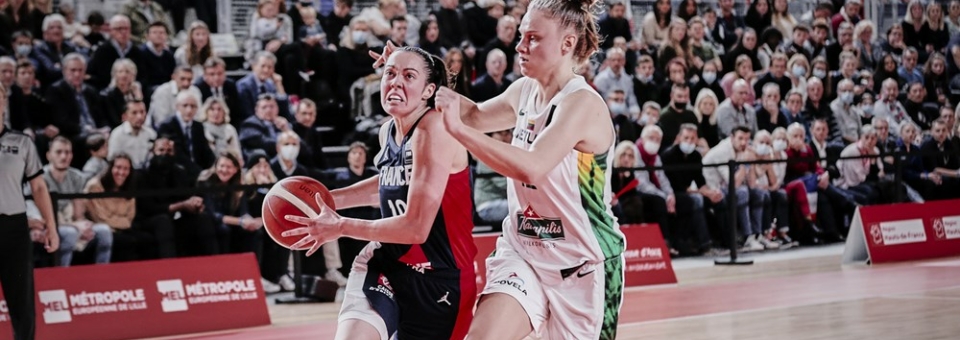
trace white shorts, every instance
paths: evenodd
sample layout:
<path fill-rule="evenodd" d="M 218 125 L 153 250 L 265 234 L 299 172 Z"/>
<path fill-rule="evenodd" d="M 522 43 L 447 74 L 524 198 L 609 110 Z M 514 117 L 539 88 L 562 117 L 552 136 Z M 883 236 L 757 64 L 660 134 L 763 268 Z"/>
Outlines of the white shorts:
<path fill-rule="evenodd" d="M 367 274 L 367 263 L 373 255 L 373 251 L 379 247 L 379 243 L 375 242 L 371 242 L 365 246 L 355 259 L 344 293 L 344 297 L 338 319 L 338 323 L 351 319 L 356 319 L 371 324 L 380 334 L 380 340 L 388 340 L 396 338 L 396 333 L 390 334 L 387 329 L 386 323 L 379 313 L 372 307 L 370 302 L 364 292 L 364 285 Z M 377 287 L 385 289 L 389 287 Z"/>
<path fill-rule="evenodd" d="M 482 294 L 503 293 L 511 296 L 519 302 L 530 319 L 535 334 L 542 339 L 590 339 L 613 340 L 616 336 L 616 325 L 622 299 L 623 277 L 623 260 L 621 255 L 602 264 L 584 264 L 570 269 L 565 275 L 559 272 L 553 277 L 543 280 L 528 262 L 509 246 L 506 239 L 498 238 L 495 254 L 486 260 L 487 272 L 487 282 Z M 545 281 L 555 281 L 558 277 L 560 282 L 555 285 L 541 284 Z"/>

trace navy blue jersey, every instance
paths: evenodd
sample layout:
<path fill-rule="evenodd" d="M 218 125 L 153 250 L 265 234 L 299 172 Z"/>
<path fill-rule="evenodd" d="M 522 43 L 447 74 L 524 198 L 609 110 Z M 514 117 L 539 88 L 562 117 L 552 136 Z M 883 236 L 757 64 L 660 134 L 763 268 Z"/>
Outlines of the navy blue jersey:
<path fill-rule="evenodd" d="M 476 250 L 472 237 L 473 222 L 472 217 L 473 210 L 470 192 L 469 168 L 449 176 L 442 202 L 432 226 L 427 239 L 423 244 L 413 245 L 382 243 L 382 247 L 376 251 L 374 258 L 387 265 L 399 263 L 410 267 L 423 274 L 431 273 L 440 275 L 449 274 L 459 276 L 459 269 L 473 271 L 473 263 Z M 378 155 L 375 163 L 380 172 L 379 191 L 381 211 L 384 218 L 401 215 L 406 212 L 408 204 L 407 200 L 410 181 L 413 169 L 413 151 L 410 145 L 410 139 L 421 120 L 416 121 L 398 146 L 394 137 L 396 130 L 396 123 L 392 120 L 387 123 L 389 131 L 385 146 Z M 428 157 L 431 155 L 419 155 L 419 157 Z"/>

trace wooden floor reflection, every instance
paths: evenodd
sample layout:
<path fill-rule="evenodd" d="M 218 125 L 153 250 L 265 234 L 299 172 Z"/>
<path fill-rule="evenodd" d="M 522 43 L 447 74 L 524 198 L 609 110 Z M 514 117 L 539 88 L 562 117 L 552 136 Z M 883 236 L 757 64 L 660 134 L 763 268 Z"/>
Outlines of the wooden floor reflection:
<path fill-rule="evenodd" d="M 877 266 L 840 267 L 840 256 L 834 253 L 826 256 L 809 256 L 777 261 L 761 261 L 748 267 L 680 266 L 677 272 L 680 285 L 627 289 L 621 313 L 618 339 L 858 339 L 912 340 L 917 339 L 960 339 L 960 258 Z M 333 339 L 339 303 L 303 305 L 270 305 L 273 326 L 190 336 L 194 339 Z"/>

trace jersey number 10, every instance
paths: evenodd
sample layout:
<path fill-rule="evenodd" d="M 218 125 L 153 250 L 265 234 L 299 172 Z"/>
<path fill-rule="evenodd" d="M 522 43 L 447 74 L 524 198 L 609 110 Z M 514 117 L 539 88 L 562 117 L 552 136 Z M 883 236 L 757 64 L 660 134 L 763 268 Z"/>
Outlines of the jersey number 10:
<path fill-rule="evenodd" d="M 397 216 L 402 215 L 407 211 L 407 204 L 405 201 L 397 199 L 399 200 L 388 200 L 387 202 L 393 216 Z"/>

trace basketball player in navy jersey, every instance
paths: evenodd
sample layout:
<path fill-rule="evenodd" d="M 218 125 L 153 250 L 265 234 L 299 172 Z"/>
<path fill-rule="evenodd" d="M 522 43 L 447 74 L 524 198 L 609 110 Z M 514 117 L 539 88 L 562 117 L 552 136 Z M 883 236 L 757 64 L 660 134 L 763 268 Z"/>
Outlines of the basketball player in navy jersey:
<path fill-rule="evenodd" d="M 381 152 L 376 156 L 375 163 L 380 171 L 379 175 L 346 188 L 332 191 L 337 209 L 380 205 L 384 219 L 370 221 L 340 217 L 317 197 L 322 212 L 314 219 L 287 215 L 287 220 L 306 226 L 285 232 L 284 236 L 305 235 L 293 248 L 310 245 L 309 256 L 323 244 L 343 236 L 371 241 L 356 259 L 349 277 L 340 314 L 336 339 L 346 340 L 365 339 L 463 339 L 469 327 L 477 294 L 473 261 L 476 251 L 472 237 L 472 207 L 466 149 L 445 131 L 440 114 L 433 109 L 435 92 L 446 83 L 446 72 L 442 60 L 418 48 L 403 47 L 396 50 L 386 59 L 381 86 L 381 103 L 392 119 L 383 125 L 380 131 Z"/>

